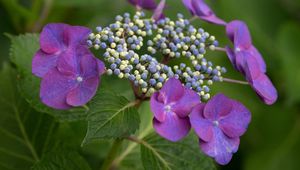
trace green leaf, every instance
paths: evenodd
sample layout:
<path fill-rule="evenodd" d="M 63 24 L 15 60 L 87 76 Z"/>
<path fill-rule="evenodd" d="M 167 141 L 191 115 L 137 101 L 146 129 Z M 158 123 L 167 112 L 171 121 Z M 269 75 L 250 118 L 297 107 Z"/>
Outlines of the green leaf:
<path fill-rule="evenodd" d="M 88 142 L 93 139 L 106 138 L 117 138 L 127 136 L 133 133 L 139 128 L 140 118 L 136 108 L 135 107 L 138 103 L 135 101 L 131 102 L 124 97 L 114 94 L 114 93 L 101 90 L 100 89 L 98 93 L 94 98 L 88 105 L 90 109 L 89 114 L 87 119 L 88 121 L 88 131 L 83 143 Z"/>
<path fill-rule="evenodd" d="M 46 170 L 44 169 L 51 170 L 90 170 L 90 168 L 88 164 L 78 153 L 73 151 L 68 151 L 62 150 L 60 151 L 55 151 L 51 152 L 43 157 L 41 161 L 34 165 L 32 169 L 35 170 Z"/>
<path fill-rule="evenodd" d="M 14 36 L 10 36 L 12 42 L 10 52 L 10 58 L 12 62 L 16 65 L 18 72 L 19 78 L 17 82 L 19 87 L 20 92 L 29 104 L 39 112 L 47 113 L 55 117 L 61 121 L 71 121 L 82 120 L 86 118 L 87 114 L 87 110 L 83 108 L 76 108 L 68 110 L 56 110 L 51 108 L 47 106 L 42 103 L 39 97 L 40 82 L 40 78 L 36 77 L 31 72 L 31 65 L 32 59 L 35 53 L 39 48 L 39 40 L 37 34 L 24 34 L 26 35 Z"/>
<path fill-rule="evenodd" d="M 141 144 L 141 156 L 143 164 L 145 170 L 183 170 L 181 169 L 188 170 L 212 170 L 216 168 L 212 160 L 206 156 L 202 153 L 200 151 L 198 143 L 198 139 L 194 135 L 190 135 L 181 141 L 179 142 L 171 142 L 164 139 L 160 137 L 157 134 L 153 133 L 144 138 Z"/>
<path fill-rule="evenodd" d="M 300 101 L 300 88 L 299 90 L 300 82 L 300 76 L 296 76 L 300 74 L 299 60 L 300 48 L 300 34 L 299 29 L 300 31 L 300 25 L 297 23 L 289 22 L 291 23 L 287 23 L 282 27 L 281 28 L 278 37 L 277 42 L 279 50 L 281 63 L 282 65 L 282 69 L 277 70 L 282 73 L 281 79 L 283 83 L 281 84 L 286 86 L 285 87 L 287 97 L 291 103 L 295 102 Z"/>
<path fill-rule="evenodd" d="M 15 83 L 17 77 L 13 69 L 11 69 L 8 65 L 4 65 L 3 69 L 0 73 L 0 111 L 0 134 L 1 138 L 0 143 L 0 169 L 28 169 L 36 162 L 40 159 L 41 155 L 47 151 L 52 134 L 57 125 L 53 118 L 45 114 L 39 113 L 29 107 L 27 103 L 16 93 L 17 91 Z"/>

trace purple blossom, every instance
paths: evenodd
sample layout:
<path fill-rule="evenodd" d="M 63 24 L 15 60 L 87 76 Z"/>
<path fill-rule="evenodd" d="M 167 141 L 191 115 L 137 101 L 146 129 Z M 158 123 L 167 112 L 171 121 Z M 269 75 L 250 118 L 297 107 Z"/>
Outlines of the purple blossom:
<path fill-rule="evenodd" d="M 230 162 L 233 153 L 237 152 L 240 143 L 239 137 L 243 135 L 245 132 L 251 119 L 251 114 L 245 106 L 238 102 L 234 100 L 228 98 L 222 94 L 217 94 L 206 104 L 199 104 L 193 108 L 190 118 L 191 125 L 194 129 L 199 138 L 200 143 L 200 147 L 204 153 L 211 157 L 213 157 L 219 164 L 224 165 Z"/>
<path fill-rule="evenodd" d="M 127 1 L 138 8 L 146 9 L 150 10 L 154 10 L 157 6 L 155 0 L 129 0 Z"/>
<path fill-rule="evenodd" d="M 266 65 L 261 55 L 258 51 L 252 44 L 251 36 L 248 29 L 247 25 L 241 21 L 236 20 L 229 23 L 226 27 L 226 31 L 228 36 L 234 45 L 234 50 L 228 47 L 226 47 L 227 54 L 229 58 L 235 69 L 242 73 L 246 78 L 249 83 L 256 92 L 261 99 L 267 104 L 273 104 L 277 99 L 277 92 L 275 88 L 270 80 L 266 74 Z"/>
<path fill-rule="evenodd" d="M 39 77 L 42 77 L 40 92 L 40 97 L 43 103 L 51 107 L 58 109 L 67 109 L 73 106 L 80 106 L 85 104 L 95 95 L 100 79 L 100 75 L 104 73 L 105 68 L 104 63 L 94 57 L 85 44 L 88 35 L 90 30 L 84 27 L 72 26 L 65 24 L 47 24 L 44 28 L 40 36 L 40 44 L 41 48 L 34 57 L 32 63 L 32 72 Z"/>
<path fill-rule="evenodd" d="M 174 78 L 170 78 L 164 85 L 160 91 L 154 93 L 151 97 L 150 106 L 151 104 L 151 109 L 154 114 L 154 118 L 153 122 L 155 130 L 159 134 L 163 137 L 171 141 L 177 141 L 181 139 L 187 135 L 190 129 L 190 124 L 188 116 L 194 106 L 200 103 L 200 98 L 197 93 L 189 89 L 187 89 L 182 85 L 180 81 Z"/>
<path fill-rule="evenodd" d="M 46 25 L 43 29 L 40 35 L 40 48 L 35 55 L 32 62 L 32 73 L 39 77 L 43 77 L 49 70 L 57 65 L 57 59 L 61 56 L 67 55 L 73 51 L 78 45 L 85 44 L 85 41 L 91 30 L 85 27 L 79 26 L 71 26 L 66 24 L 60 23 L 52 23 Z"/>
<path fill-rule="evenodd" d="M 154 11 L 152 18 L 156 21 L 157 21 L 165 17 L 163 13 L 164 7 L 165 9 L 166 1 L 167 0 L 161 0 L 157 7 Z"/>
<path fill-rule="evenodd" d="M 44 76 L 41 83 L 40 96 L 42 102 L 51 107 L 58 109 L 67 109 L 73 106 L 80 106 L 85 104 L 95 95 L 100 79 L 99 75 L 103 74 L 105 69 L 104 63 L 95 58 L 92 54 L 87 48 L 78 45 L 78 48 L 67 54 L 62 56 L 58 60 L 57 67 L 51 68 Z"/>
<path fill-rule="evenodd" d="M 182 0 L 182 1 L 185 6 L 190 12 L 193 15 L 199 17 L 199 18 L 208 22 L 220 25 L 226 25 L 226 22 L 216 16 L 214 12 L 211 9 L 204 1 L 205 0 Z"/>

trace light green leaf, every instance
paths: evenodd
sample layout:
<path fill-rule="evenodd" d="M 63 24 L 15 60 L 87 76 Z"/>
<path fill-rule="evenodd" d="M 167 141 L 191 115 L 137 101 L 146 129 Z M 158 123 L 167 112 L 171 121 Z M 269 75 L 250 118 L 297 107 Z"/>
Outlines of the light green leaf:
<path fill-rule="evenodd" d="M 32 59 L 35 53 L 39 48 L 39 40 L 37 34 L 24 34 L 26 35 L 14 36 L 10 36 L 12 43 L 10 51 L 10 58 L 13 63 L 17 66 L 18 74 L 19 78 L 17 82 L 19 87 L 20 92 L 29 104 L 35 109 L 40 112 L 47 113 L 55 117 L 61 121 L 73 121 L 85 119 L 87 115 L 87 110 L 83 108 L 76 108 L 65 111 L 52 109 L 53 108 L 48 107 L 42 103 L 39 97 L 40 82 L 40 78 L 38 78 L 31 73 L 31 65 Z"/>
<path fill-rule="evenodd" d="M 27 103 L 18 95 L 15 83 L 17 77 L 13 70 L 8 65 L 4 65 L 3 69 L 0 73 L 0 111 L 0 134 L 1 138 L 0 143 L 0 169 L 3 170 L 24 169 L 24 170 L 28 169 L 36 162 L 40 159 L 41 155 L 47 151 L 52 134 L 57 125 L 53 119 L 53 118 L 45 114 L 39 113 L 29 107 Z"/>
<path fill-rule="evenodd" d="M 278 37 L 277 42 L 279 50 L 281 63 L 282 65 L 282 69 L 277 70 L 282 73 L 281 79 L 282 81 L 282 85 L 285 86 L 286 93 L 287 97 L 291 103 L 292 103 L 296 102 L 300 100 L 300 88 L 299 90 L 300 82 L 300 76 L 296 76 L 300 74 L 299 60 L 300 48 L 300 26 L 298 23 L 294 23 L 290 22 L 292 23 L 287 23 L 282 27 L 281 28 Z"/>
<path fill-rule="evenodd" d="M 43 157 L 41 161 L 34 165 L 32 169 L 35 170 L 90 170 L 90 168 L 88 164 L 78 153 L 73 151 L 68 151 L 63 150 L 59 151 L 55 151 L 51 152 Z"/>
<path fill-rule="evenodd" d="M 188 170 L 212 170 L 216 169 L 216 168 L 212 160 L 206 156 L 202 153 L 200 151 L 198 143 L 198 139 L 194 135 L 190 135 L 181 141 L 179 142 L 171 142 L 164 139 L 160 137 L 157 134 L 153 133 L 144 138 L 141 144 L 141 154 L 143 165 L 146 170 L 183 170 L 181 169 Z"/>
<path fill-rule="evenodd" d="M 106 138 L 118 138 L 122 137 L 127 136 L 133 133 L 138 129 L 140 121 L 139 115 L 135 107 L 138 103 L 135 101 L 131 102 L 124 97 L 115 94 L 111 92 L 101 92 L 104 90 L 99 90 L 98 94 L 94 98 L 88 105 L 90 109 L 89 114 L 87 119 L 88 121 L 88 131 L 83 143 L 88 142 L 93 139 Z"/>

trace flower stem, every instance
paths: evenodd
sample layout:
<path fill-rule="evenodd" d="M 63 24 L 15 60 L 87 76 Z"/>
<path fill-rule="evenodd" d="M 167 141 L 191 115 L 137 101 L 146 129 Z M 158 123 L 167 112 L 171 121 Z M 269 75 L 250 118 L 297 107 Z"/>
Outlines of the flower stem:
<path fill-rule="evenodd" d="M 112 169 L 112 166 L 111 165 L 114 160 L 115 156 L 116 156 L 118 151 L 122 144 L 123 139 L 116 139 L 113 144 L 105 160 L 104 159 L 104 163 L 102 165 L 101 170 L 108 170 Z"/>
<path fill-rule="evenodd" d="M 238 84 L 249 85 L 249 83 L 245 81 L 242 81 L 228 78 L 223 78 L 224 83 L 225 82 L 234 83 Z"/>
<path fill-rule="evenodd" d="M 226 52 L 226 49 L 222 47 L 215 47 L 216 52 L 217 51 L 221 51 Z"/>
<path fill-rule="evenodd" d="M 192 22 L 198 18 L 197 16 L 194 16 L 188 20 L 191 22 Z"/>

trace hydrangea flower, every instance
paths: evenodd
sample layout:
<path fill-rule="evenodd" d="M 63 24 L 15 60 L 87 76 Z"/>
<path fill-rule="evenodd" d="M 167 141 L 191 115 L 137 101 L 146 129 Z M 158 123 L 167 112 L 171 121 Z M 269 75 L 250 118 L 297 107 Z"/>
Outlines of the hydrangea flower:
<path fill-rule="evenodd" d="M 211 9 L 204 1 L 205 0 L 182 0 L 182 1 L 185 6 L 190 12 L 192 15 L 196 16 L 205 21 L 216 24 L 221 25 L 226 25 L 226 22 L 216 16 L 214 12 Z"/>
<path fill-rule="evenodd" d="M 266 65 L 261 55 L 256 48 L 252 45 L 251 36 L 248 29 L 247 25 L 241 21 L 236 20 L 229 23 L 226 27 L 226 31 L 228 36 L 234 45 L 234 50 L 226 46 L 226 51 L 229 58 L 235 69 L 242 73 L 261 99 L 267 104 L 273 104 L 277 99 L 277 91 L 268 77 L 265 73 L 266 71 Z"/>
<path fill-rule="evenodd" d="M 138 8 L 146 9 L 150 10 L 154 10 L 156 7 L 157 6 L 155 0 L 129 0 L 127 1 Z"/>
<path fill-rule="evenodd" d="M 192 128 L 194 129 L 199 138 L 200 143 L 200 147 L 203 152 L 209 156 L 214 158 L 219 164 L 224 165 L 228 163 L 231 159 L 233 153 L 237 152 L 240 143 L 239 137 L 244 134 L 250 122 L 251 118 L 251 113 L 240 103 L 234 100 L 228 98 L 222 94 L 217 94 L 206 104 L 201 103 L 194 107 L 190 116 L 190 120 Z"/>
<path fill-rule="evenodd" d="M 101 61 L 96 59 L 86 46 L 86 40 L 90 32 L 90 30 L 84 27 L 76 26 L 72 26 L 65 24 L 55 23 L 53 24 L 49 24 L 44 27 L 40 37 L 40 44 L 41 48 L 35 55 L 32 62 L 32 73 L 39 77 L 42 77 L 40 95 L 42 102 L 51 107 L 58 109 L 67 109 L 73 106 L 81 106 L 88 102 L 94 95 L 97 89 L 100 80 L 99 77 L 104 71 L 105 67 Z"/>
<path fill-rule="evenodd" d="M 51 107 L 58 109 L 68 109 L 74 106 L 80 106 L 85 104 L 95 95 L 100 79 L 99 75 L 103 74 L 105 69 L 104 63 L 95 58 L 92 54 L 88 49 L 78 45 L 78 48 L 65 55 L 62 56 L 58 59 L 57 66 L 50 69 L 44 76 L 41 83 L 40 96 L 42 102 Z"/>
<path fill-rule="evenodd" d="M 153 124 L 156 131 L 159 134 L 163 137 L 171 141 L 177 141 L 181 139 L 187 135 L 191 127 L 188 116 L 194 106 L 201 102 L 198 94 L 192 90 L 186 88 L 182 85 L 180 81 L 174 78 L 170 78 L 164 85 L 160 91 L 154 93 L 151 97 L 150 103 L 151 109 L 154 114 Z"/>
<path fill-rule="evenodd" d="M 57 65 L 57 60 L 60 56 L 69 55 L 79 45 L 85 44 L 86 39 L 91 31 L 91 30 L 85 27 L 79 26 L 71 26 L 66 24 L 60 23 L 52 23 L 46 25 L 43 29 L 40 35 L 40 48 L 35 55 L 32 62 L 32 73 L 39 77 L 43 77 L 49 70 Z"/>

